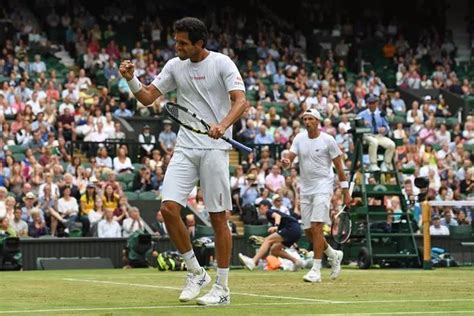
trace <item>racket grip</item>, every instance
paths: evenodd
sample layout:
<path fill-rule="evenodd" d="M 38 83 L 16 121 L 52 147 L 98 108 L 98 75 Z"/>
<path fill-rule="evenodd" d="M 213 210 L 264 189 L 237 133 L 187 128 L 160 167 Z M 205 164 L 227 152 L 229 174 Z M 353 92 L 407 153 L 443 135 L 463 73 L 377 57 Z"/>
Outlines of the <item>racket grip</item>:
<path fill-rule="evenodd" d="M 353 190 L 355 186 L 355 182 L 353 180 L 350 184 L 349 189 L 349 195 L 352 196 Z"/>
<path fill-rule="evenodd" d="M 225 141 L 229 143 L 235 148 L 243 152 L 249 153 L 253 151 L 253 149 L 234 140 L 226 137 L 222 137 Z"/>

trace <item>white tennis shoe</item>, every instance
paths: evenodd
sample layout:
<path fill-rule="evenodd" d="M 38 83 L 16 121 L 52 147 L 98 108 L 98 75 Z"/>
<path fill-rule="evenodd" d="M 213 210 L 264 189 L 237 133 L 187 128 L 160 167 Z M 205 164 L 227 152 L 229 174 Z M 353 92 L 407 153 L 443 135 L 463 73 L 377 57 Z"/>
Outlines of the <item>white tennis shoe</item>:
<path fill-rule="evenodd" d="M 195 298 L 199 295 L 201 289 L 207 286 L 211 282 L 211 278 L 207 272 L 203 268 L 200 274 L 187 273 L 186 283 L 178 299 L 182 302 L 187 302 Z"/>
<path fill-rule="evenodd" d="M 215 283 L 212 287 L 211 291 L 210 291 L 205 295 L 197 299 L 197 304 L 200 305 L 225 305 L 230 304 L 230 292 L 228 288 L 225 288 Z"/>
<path fill-rule="evenodd" d="M 317 283 L 321 282 L 321 275 L 320 270 L 311 269 L 303 278 L 304 281 L 313 283 Z"/>
<path fill-rule="evenodd" d="M 242 254 L 242 253 L 238 253 L 240 254 L 238 255 L 241 262 L 247 269 L 251 271 L 254 269 L 255 269 L 255 264 L 252 258 L 249 257 Z"/>
<path fill-rule="evenodd" d="M 335 280 L 339 275 L 341 271 L 341 264 L 343 257 L 343 252 L 339 250 L 337 250 L 335 251 L 336 255 L 332 258 L 329 258 L 328 256 L 328 262 L 329 262 L 331 266 L 331 270 L 330 277 L 332 280 Z"/>

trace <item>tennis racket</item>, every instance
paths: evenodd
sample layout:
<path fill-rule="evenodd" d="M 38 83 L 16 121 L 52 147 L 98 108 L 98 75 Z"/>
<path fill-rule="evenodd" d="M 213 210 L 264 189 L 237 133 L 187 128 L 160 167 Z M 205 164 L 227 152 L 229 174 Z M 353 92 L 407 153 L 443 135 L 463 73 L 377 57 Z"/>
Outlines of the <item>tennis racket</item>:
<path fill-rule="evenodd" d="M 351 232 L 352 228 L 352 224 L 349 211 L 347 208 L 347 205 L 343 205 L 339 212 L 335 216 L 332 222 L 331 229 L 331 233 L 333 238 L 336 243 L 341 244 L 345 243 L 349 239 Z M 349 188 L 349 195 L 352 196 L 352 192 L 356 183 L 351 182 Z"/>
<path fill-rule="evenodd" d="M 193 112 L 182 106 L 178 104 L 171 102 L 167 102 L 164 106 L 170 117 L 173 120 L 185 128 L 199 134 L 207 135 L 210 128 L 210 125 Z M 250 153 L 253 149 L 225 136 L 222 136 L 221 139 L 222 139 L 230 144 L 235 148 L 243 152 Z"/>

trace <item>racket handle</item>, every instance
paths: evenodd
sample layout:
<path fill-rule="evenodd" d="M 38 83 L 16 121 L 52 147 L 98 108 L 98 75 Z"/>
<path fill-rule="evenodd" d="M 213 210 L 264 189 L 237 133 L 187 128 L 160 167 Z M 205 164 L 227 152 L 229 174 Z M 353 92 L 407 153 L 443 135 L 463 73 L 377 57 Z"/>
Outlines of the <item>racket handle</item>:
<path fill-rule="evenodd" d="M 349 189 L 349 195 L 352 196 L 353 190 L 355 186 L 355 182 L 353 180 L 350 184 Z"/>
<path fill-rule="evenodd" d="M 222 139 L 229 143 L 235 148 L 243 152 L 250 153 L 254 150 L 253 149 L 234 140 L 226 137 L 222 137 Z"/>

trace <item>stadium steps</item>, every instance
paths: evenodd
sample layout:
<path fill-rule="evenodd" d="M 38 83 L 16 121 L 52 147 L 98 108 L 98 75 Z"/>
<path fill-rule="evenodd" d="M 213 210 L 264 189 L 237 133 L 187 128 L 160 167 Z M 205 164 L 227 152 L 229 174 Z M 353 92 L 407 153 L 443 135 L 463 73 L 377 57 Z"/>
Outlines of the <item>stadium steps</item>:
<path fill-rule="evenodd" d="M 230 151 L 229 160 L 229 165 L 234 167 L 238 166 L 240 161 L 239 160 L 239 153 L 236 149 Z"/>

